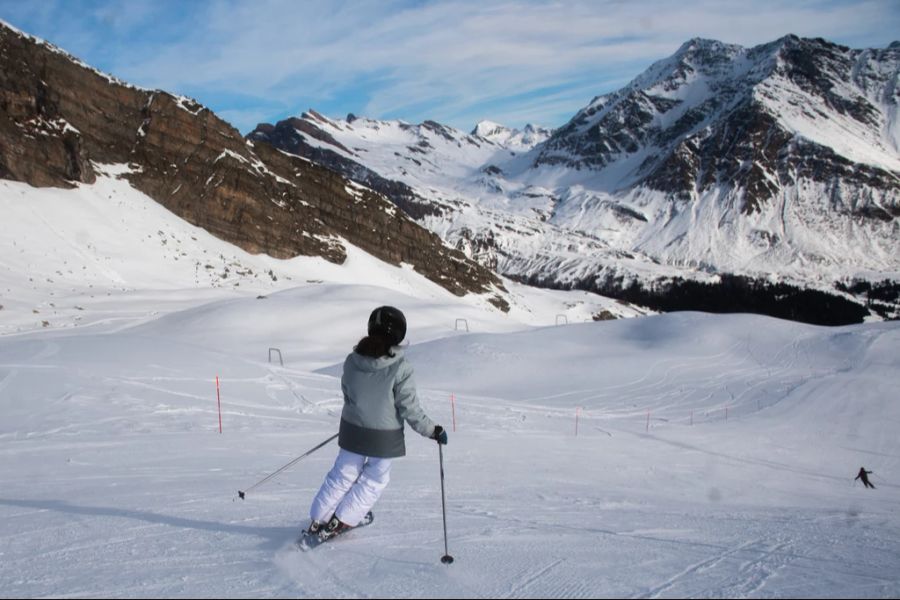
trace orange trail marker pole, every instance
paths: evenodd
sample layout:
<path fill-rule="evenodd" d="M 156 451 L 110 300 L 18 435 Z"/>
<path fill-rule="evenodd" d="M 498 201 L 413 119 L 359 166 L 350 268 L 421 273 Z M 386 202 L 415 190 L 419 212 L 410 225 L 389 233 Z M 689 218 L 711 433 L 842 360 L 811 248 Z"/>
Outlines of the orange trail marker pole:
<path fill-rule="evenodd" d="M 455 395 L 451 393 L 451 408 L 452 414 L 453 432 L 455 433 L 457 429 L 456 423 L 455 408 Z"/>

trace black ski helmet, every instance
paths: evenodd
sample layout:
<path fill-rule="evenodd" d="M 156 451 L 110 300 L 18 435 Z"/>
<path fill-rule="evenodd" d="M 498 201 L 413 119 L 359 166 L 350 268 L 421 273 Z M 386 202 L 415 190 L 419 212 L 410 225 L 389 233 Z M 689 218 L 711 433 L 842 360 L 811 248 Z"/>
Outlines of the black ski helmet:
<path fill-rule="evenodd" d="M 381 335 L 388 339 L 393 346 L 399 345 L 405 337 L 407 328 L 406 319 L 402 312 L 396 308 L 389 306 L 382 306 L 374 310 L 371 314 L 368 321 L 368 335 Z"/>

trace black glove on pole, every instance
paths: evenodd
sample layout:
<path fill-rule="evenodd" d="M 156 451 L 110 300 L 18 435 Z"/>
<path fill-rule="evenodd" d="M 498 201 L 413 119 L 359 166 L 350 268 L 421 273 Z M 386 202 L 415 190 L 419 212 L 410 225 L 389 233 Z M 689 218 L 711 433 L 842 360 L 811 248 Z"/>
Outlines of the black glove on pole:
<path fill-rule="evenodd" d="M 446 445 L 448 442 L 448 436 L 446 432 L 442 426 L 436 425 L 433 433 L 431 437 L 435 440 L 442 445 Z"/>

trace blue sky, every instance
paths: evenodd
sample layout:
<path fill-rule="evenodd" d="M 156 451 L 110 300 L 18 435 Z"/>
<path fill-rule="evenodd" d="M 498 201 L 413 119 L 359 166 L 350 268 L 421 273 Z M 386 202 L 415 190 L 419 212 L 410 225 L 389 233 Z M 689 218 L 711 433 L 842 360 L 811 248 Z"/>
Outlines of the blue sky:
<path fill-rule="evenodd" d="M 399 118 L 411 122 L 433 119 L 468 131 L 482 118 L 521 128 L 526 122 L 559 127 L 595 96 L 620 88 L 653 62 L 666 57 L 693 36 L 747 45 L 769 42 L 788 33 L 825 38 L 854 47 L 883 47 L 900 36 L 900 0 L 798 0 L 791 2 L 686 0 L 456 1 L 379 0 L 375 1 L 235 0 L 0 0 L 0 19 L 60 47 L 101 70 L 133 84 L 192 96 L 246 133 L 259 122 L 273 122 L 311 108 L 339 118 L 350 112 L 376 118 Z"/>

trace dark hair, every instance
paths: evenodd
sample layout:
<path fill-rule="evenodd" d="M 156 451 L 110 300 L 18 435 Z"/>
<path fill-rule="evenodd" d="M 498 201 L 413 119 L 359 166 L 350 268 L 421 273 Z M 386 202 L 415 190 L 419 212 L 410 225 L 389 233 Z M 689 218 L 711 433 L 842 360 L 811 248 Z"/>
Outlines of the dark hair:
<path fill-rule="evenodd" d="M 393 357 L 395 356 L 392 350 L 392 342 L 382 335 L 375 334 L 363 337 L 354 348 L 355 352 L 361 355 L 373 358 L 380 358 L 384 356 Z"/>

